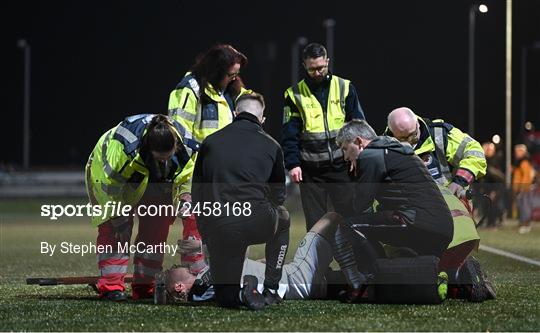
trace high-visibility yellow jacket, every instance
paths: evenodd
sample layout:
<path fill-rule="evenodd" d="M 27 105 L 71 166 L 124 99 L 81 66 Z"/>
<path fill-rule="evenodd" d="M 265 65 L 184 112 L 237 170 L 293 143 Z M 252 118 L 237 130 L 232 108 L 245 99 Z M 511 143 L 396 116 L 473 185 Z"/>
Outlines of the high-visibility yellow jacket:
<path fill-rule="evenodd" d="M 235 101 L 227 91 L 223 93 L 218 92 L 209 82 L 203 92 L 194 76 L 188 72 L 174 90 L 170 93 L 168 107 L 169 115 L 185 127 L 187 131 L 187 136 L 191 135 L 196 141 L 201 142 L 209 135 L 231 123 L 234 117 Z M 237 97 L 252 91 L 243 88 Z"/>
<path fill-rule="evenodd" d="M 103 134 L 92 151 L 86 166 L 86 183 L 87 193 L 92 204 L 102 205 L 103 214 L 92 217 L 92 224 L 96 226 L 118 216 L 110 209 L 103 209 L 108 202 L 115 202 L 119 204 L 135 206 L 141 199 L 147 187 L 149 180 L 149 171 L 139 153 L 142 139 L 151 120 L 156 115 L 150 114 L 142 114 L 129 117 Z M 190 173 L 194 166 L 191 156 L 199 147 L 199 143 L 185 136 L 186 132 L 182 125 L 173 120 L 174 129 L 184 145 L 173 157 L 171 162 L 175 164 L 172 187 L 173 203 L 177 201 L 181 193 L 190 192 L 191 182 Z M 185 174 L 181 176 L 183 170 L 189 170 Z"/>
<path fill-rule="evenodd" d="M 454 226 L 453 237 L 451 242 L 448 247 L 448 249 L 452 248 L 468 241 L 476 241 L 478 246 L 480 238 L 476 228 L 474 220 L 467 209 L 464 204 L 443 185 L 439 185 L 439 189 L 440 189 L 444 199 L 450 210 L 452 215 Z"/>
<path fill-rule="evenodd" d="M 432 121 L 426 118 L 418 117 L 420 128 L 420 140 L 415 148 L 416 154 L 422 158 L 430 173 L 437 183 L 446 185 L 452 181 L 458 183 L 464 187 L 486 174 L 487 164 L 482 147 L 479 143 L 468 135 L 457 128 L 439 119 Z"/>
<path fill-rule="evenodd" d="M 181 124 L 186 130 L 186 138 L 192 138 L 201 144 L 206 137 L 231 123 L 234 117 L 234 113 L 236 101 L 227 91 L 220 93 L 209 82 L 202 92 L 196 79 L 189 71 L 174 90 L 170 93 L 168 107 L 168 115 Z M 183 170 L 181 177 L 191 179 L 193 168 Z M 250 90 L 242 88 L 236 99 L 244 94 L 253 92 Z M 195 164 L 197 154 L 192 154 L 192 163 Z"/>
<path fill-rule="evenodd" d="M 303 127 L 299 134 L 299 160 L 303 162 L 313 163 L 333 161 L 343 157 L 343 151 L 335 144 L 335 139 L 339 130 L 343 125 L 347 116 L 345 108 L 346 98 L 349 93 L 350 81 L 339 77 L 335 75 L 332 75 L 328 92 L 328 102 L 326 107 L 322 106 L 317 98 L 311 91 L 305 80 L 300 81 L 299 83 L 287 89 L 284 94 L 286 100 L 289 99 L 294 103 L 294 108 L 286 106 L 284 110 L 284 126 L 296 118 L 300 119 Z"/>

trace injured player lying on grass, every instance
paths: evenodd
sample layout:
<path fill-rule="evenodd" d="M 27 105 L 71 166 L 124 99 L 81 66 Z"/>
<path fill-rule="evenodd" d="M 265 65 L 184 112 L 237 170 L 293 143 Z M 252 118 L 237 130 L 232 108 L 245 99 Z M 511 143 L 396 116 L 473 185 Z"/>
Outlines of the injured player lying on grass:
<path fill-rule="evenodd" d="M 283 272 L 276 295 L 263 294 L 267 304 L 277 304 L 283 299 L 291 300 L 310 299 L 339 299 L 349 287 L 354 288 L 359 288 L 366 283 L 364 275 L 358 272 L 357 266 L 350 246 L 337 222 L 342 217 L 335 213 L 326 213 L 307 233 L 300 243 L 292 261 L 284 265 Z M 159 304 L 166 304 L 190 301 L 200 301 L 211 300 L 214 296 L 213 287 L 208 283 L 210 275 L 208 269 L 196 275 L 191 273 L 188 267 L 176 265 L 162 273 L 157 279 L 155 302 Z M 247 276 L 253 282 L 255 276 L 258 291 L 262 293 L 265 273 L 265 264 L 260 261 L 245 259 L 242 274 L 245 286 Z M 329 268 L 334 256 L 342 271 L 334 271 Z"/>
<path fill-rule="evenodd" d="M 345 237 L 340 223 L 343 219 L 337 213 L 328 213 L 316 223 L 301 241 L 292 262 L 284 265 L 283 272 L 276 295 L 263 294 L 264 300 L 268 305 L 278 303 L 283 299 L 293 300 L 312 299 L 338 299 L 345 302 L 357 302 L 374 301 L 365 288 L 369 286 L 372 276 L 369 272 L 362 270 L 363 274 L 359 272 L 350 244 Z M 170 269 L 159 274 L 156 282 L 155 303 L 160 304 L 180 303 L 190 301 L 207 301 L 214 299 L 214 291 L 210 281 L 210 275 L 208 267 L 198 274 L 191 273 L 188 267 L 175 265 Z M 461 278 L 454 282 L 454 288 L 458 288 L 459 293 L 453 295 L 449 293 L 448 298 L 465 298 L 476 302 L 487 299 L 495 298 L 495 293 L 489 282 L 473 257 L 467 259 L 464 265 L 459 270 Z M 245 259 L 242 275 L 250 279 L 244 279 L 243 283 L 258 289 L 259 294 L 263 289 L 265 264 L 260 261 Z M 480 300 L 469 297 L 468 294 L 474 294 L 472 286 L 477 285 L 490 291 Z M 334 257 L 338 263 L 342 271 L 334 271 L 329 267 Z M 179 245 L 185 252 L 198 247 L 185 243 Z M 477 275 L 481 281 L 473 282 Z"/>

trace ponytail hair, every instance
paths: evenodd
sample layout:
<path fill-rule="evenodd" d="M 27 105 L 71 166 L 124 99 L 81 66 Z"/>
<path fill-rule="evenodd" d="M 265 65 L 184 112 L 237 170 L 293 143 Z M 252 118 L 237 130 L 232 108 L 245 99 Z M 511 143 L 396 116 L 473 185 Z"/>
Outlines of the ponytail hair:
<path fill-rule="evenodd" d="M 153 151 L 160 152 L 167 152 L 177 148 L 177 144 L 179 140 L 178 136 L 173 128 L 174 126 L 169 118 L 164 115 L 161 114 L 154 116 L 147 128 L 147 131 L 142 141 L 143 146 L 147 152 Z"/>

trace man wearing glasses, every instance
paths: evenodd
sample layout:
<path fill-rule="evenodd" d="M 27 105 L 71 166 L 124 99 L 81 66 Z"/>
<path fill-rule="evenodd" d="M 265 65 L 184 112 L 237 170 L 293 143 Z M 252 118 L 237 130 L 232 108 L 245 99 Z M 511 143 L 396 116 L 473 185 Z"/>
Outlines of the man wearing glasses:
<path fill-rule="evenodd" d="M 414 148 L 417 155 L 421 157 L 430 173 L 438 184 L 448 186 L 451 193 L 457 196 L 464 196 L 464 189 L 477 179 L 485 175 L 487 164 L 482 147 L 478 142 L 452 125 L 440 120 L 432 120 L 418 116 L 410 109 L 403 106 L 392 111 L 388 116 L 388 127 L 387 134 L 392 135 L 400 141 L 409 143 Z"/>
<path fill-rule="evenodd" d="M 385 134 L 393 136 L 401 142 L 407 142 L 412 146 L 418 156 L 422 159 L 433 179 L 437 182 L 445 200 L 452 212 L 454 224 L 454 232 L 452 241 L 441 257 L 439 268 L 449 273 L 450 285 L 459 284 L 467 286 L 459 296 L 450 288 L 450 297 L 467 298 L 474 301 L 481 301 L 496 297 L 492 286 L 487 280 L 477 260 L 469 255 L 478 246 L 480 238 L 474 226 L 474 222 L 468 214 L 465 205 L 469 205 L 464 190 L 476 179 L 482 177 L 486 174 L 487 164 L 481 145 L 467 134 L 452 125 L 440 120 L 432 120 L 418 116 L 410 109 L 405 107 L 400 107 L 392 111 L 388 116 L 387 130 Z M 453 195 L 462 199 L 458 201 Z"/>
<path fill-rule="evenodd" d="M 335 211 L 346 217 L 351 214 L 353 190 L 347 190 L 344 183 L 351 183 L 341 149 L 336 145 L 335 140 L 338 131 L 346 121 L 354 119 L 365 119 L 355 88 L 350 81 L 331 74 L 328 69 L 329 60 L 325 47 L 314 42 L 305 47 L 302 54 L 303 64 L 307 74 L 305 78 L 285 91 L 284 119 L 282 144 L 284 155 L 285 166 L 288 170 L 291 181 L 300 184 L 301 197 L 308 231 L 329 209 L 328 196 Z"/>

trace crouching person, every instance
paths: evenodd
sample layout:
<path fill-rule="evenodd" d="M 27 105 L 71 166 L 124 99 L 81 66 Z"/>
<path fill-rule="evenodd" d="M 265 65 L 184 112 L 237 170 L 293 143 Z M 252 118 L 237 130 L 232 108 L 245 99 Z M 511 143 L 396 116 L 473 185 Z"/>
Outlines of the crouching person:
<path fill-rule="evenodd" d="M 190 159 L 192 151 L 188 144 L 195 150 L 197 143 L 183 137 L 185 132 L 180 124 L 163 115 L 144 114 L 129 117 L 102 135 L 91 154 L 86 167 L 86 187 L 91 204 L 100 206 L 102 214 L 92 216 L 92 224 L 98 228 L 97 246 L 110 247 L 112 251 L 98 253 L 98 264 L 100 275 L 97 285 L 101 298 L 106 300 L 121 301 L 126 299 L 124 279 L 128 269 L 129 255 L 126 250 L 130 242 L 134 216 L 138 205 L 150 205 L 173 204 L 173 193 L 189 192 L 189 181 L 178 176 L 183 169 L 194 167 Z M 136 253 L 134 260 L 134 280 L 132 287 L 134 299 L 149 298 L 153 295 L 155 273 L 161 272 L 164 253 Z M 143 243 L 147 246 L 159 245 L 167 240 L 169 226 L 175 221 L 175 213 L 171 211 L 158 216 L 139 215 L 139 228 L 135 243 Z M 130 206 L 132 210 L 126 213 L 123 208 Z M 121 205 L 123 209 L 111 209 L 112 205 L 117 208 Z"/>
<path fill-rule="evenodd" d="M 336 140 L 343 150 L 345 159 L 350 163 L 358 186 L 355 199 L 355 216 L 344 221 L 352 229 L 354 224 L 364 226 L 359 230 L 357 225 L 353 227 L 361 233 L 353 232 L 349 233 L 356 256 L 363 270 L 369 270 L 375 259 L 373 255 L 366 255 L 366 253 L 381 253 L 373 248 L 378 242 L 394 246 L 410 248 L 420 255 L 432 255 L 440 258 L 452 239 L 453 233 L 453 222 L 451 214 L 439 189 L 420 158 L 416 156 L 413 149 L 408 145 L 403 145 L 395 139 L 387 136 L 377 136 L 373 129 L 364 121 L 351 121 L 340 129 Z M 372 209 L 375 199 L 378 203 L 377 212 Z"/>
<path fill-rule="evenodd" d="M 285 198 L 285 175 L 282 150 L 278 143 L 262 130 L 264 103 L 264 99 L 259 93 L 243 94 L 237 101 L 236 117 L 233 122 L 219 131 L 207 137 L 201 146 L 197 159 L 193 179 L 193 211 L 197 217 L 197 225 L 211 258 L 211 271 L 215 287 L 216 300 L 222 307 L 237 307 L 242 304 L 253 310 L 263 309 L 266 304 L 265 298 L 275 298 L 275 302 L 279 302 L 277 291 L 284 259 L 287 252 L 289 240 L 289 220 L 288 213 L 282 205 Z M 242 267 L 248 245 L 266 243 L 266 267 L 263 294 L 258 293 L 256 289 L 258 282 L 255 276 L 244 276 L 242 289 L 240 286 Z"/>

